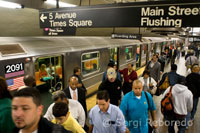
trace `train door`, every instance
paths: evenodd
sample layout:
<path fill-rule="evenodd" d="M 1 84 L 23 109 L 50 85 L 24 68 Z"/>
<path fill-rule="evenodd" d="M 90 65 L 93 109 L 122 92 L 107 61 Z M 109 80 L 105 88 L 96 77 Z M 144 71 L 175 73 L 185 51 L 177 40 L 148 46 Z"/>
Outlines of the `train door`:
<path fill-rule="evenodd" d="M 117 69 L 119 66 L 118 67 L 119 63 L 119 55 L 118 57 L 119 53 L 119 48 L 115 47 L 116 48 L 110 48 L 110 61 L 113 61 L 116 65 L 117 63 Z"/>
<path fill-rule="evenodd" d="M 142 45 L 142 46 L 141 50 L 142 48 L 141 53 L 141 66 L 145 66 L 147 61 L 148 61 L 147 58 L 148 47 L 147 44 Z"/>
<path fill-rule="evenodd" d="M 62 57 L 63 59 L 63 57 L 59 55 L 60 56 L 52 56 L 40 57 L 36 59 L 35 64 L 35 76 L 36 84 L 38 87 L 39 88 L 48 89 L 48 90 L 50 89 L 54 91 L 61 89 L 62 89 L 63 73 L 63 68 L 62 70 L 63 62 Z"/>
<path fill-rule="evenodd" d="M 141 45 L 137 45 L 136 58 L 136 69 L 139 69 L 141 65 Z"/>

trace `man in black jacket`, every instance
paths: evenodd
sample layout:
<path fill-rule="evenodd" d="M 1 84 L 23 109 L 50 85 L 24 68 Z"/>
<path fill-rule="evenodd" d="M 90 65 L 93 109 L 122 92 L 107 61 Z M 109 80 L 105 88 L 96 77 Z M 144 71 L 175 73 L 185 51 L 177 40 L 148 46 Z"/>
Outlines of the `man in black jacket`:
<path fill-rule="evenodd" d="M 121 98 L 121 82 L 117 79 L 116 78 L 116 74 L 117 76 L 115 69 L 113 68 L 109 68 L 107 71 L 107 79 L 101 83 L 98 90 L 107 90 L 109 94 L 110 98 L 110 103 L 115 105 L 118 106 L 120 102 Z"/>
<path fill-rule="evenodd" d="M 78 78 L 74 76 L 72 76 L 70 77 L 68 83 L 69 81 L 69 86 L 63 90 L 65 93 L 67 97 L 67 98 L 77 100 L 82 105 L 86 115 L 87 117 L 87 113 L 86 100 L 86 94 L 85 90 L 84 90 L 81 88 L 79 88 L 77 87 L 78 83 Z"/>
<path fill-rule="evenodd" d="M 41 100 L 39 91 L 36 89 L 29 87 L 27 87 L 16 92 L 13 97 L 12 102 L 12 117 L 14 122 L 16 126 L 15 130 L 14 128 L 14 133 L 26 132 L 29 133 L 45 133 L 43 132 L 52 133 L 69 133 L 69 131 L 65 130 L 62 126 L 54 124 L 49 121 L 41 116 L 43 111 L 43 105 L 41 104 Z"/>
<path fill-rule="evenodd" d="M 199 68 L 198 64 L 194 64 L 193 66 L 192 64 L 192 73 L 187 76 L 186 79 L 186 85 L 188 88 L 193 94 L 193 110 L 192 108 L 190 119 L 193 120 L 194 118 L 195 112 L 196 114 L 199 99 L 200 95 L 200 79 Z"/>

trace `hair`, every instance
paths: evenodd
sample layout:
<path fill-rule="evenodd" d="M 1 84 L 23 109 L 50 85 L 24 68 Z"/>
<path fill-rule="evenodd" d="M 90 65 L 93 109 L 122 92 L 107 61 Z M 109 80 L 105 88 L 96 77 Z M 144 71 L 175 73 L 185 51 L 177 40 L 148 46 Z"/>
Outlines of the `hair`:
<path fill-rule="evenodd" d="M 137 79 L 138 80 L 134 80 L 132 85 L 137 84 L 142 84 L 142 82 L 141 81 Z"/>
<path fill-rule="evenodd" d="M 199 65 L 195 63 L 195 64 L 192 65 L 191 70 L 196 67 L 199 67 Z"/>
<path fill-rule="evenodd" d="M 150 75 L 150 71 L 148 70 L 144 70 L 143 74 L 141 75 L 144 76 L 145 74 Z"/>
<path fill-rule="evenodd" d="M 53 95 L 52 98 L 54 102 L 58 100 L 58 99 L 65 100 L 63 99 L 67 98 L 65 93 L 64 92 L 59 90 L 60 91 L 56 91 Z"/>
<path fill-rule="evenodd" d="M 36 85 L 35 78 L 34 80 L 33 76 L 28 75 L 24 76 L 24 79 L 23 80 L 26 86 L 33 87 L 37 86 Z"/>
<path fill-rule="evenodd" d="M 106 90 L 101 90 L 103 91 L 98 91 L 97 94 L 97 99 L 100 100 L 105 100 L 106 102 L 110 99 L 109 94 Z"/>
<path fill-rule="evenodd" d="M 176 71 L 177 69 L 177 65 L 176 64 L 172 64 L 171 67 L 171 71 Z"/>
<path fill-rule="evenodd" d="M 8 90 L 8 86 L 6 81 L 5 78 L 4 78 L 0 76 L 0 99 L 7 98 L 12 98 L 12 96 L 11 96 L 9 91 Z"/>
<path fill-rule="evenodd" d="M 107 66 L 110 67 L 114 67 L 114 63 L 113 62 L 109 62 Z"/>
<path fill-rule="evenodd" d="M 81 68 L 79 67 L 75 67 L 73 70 L 74 75 L 76 72 L 79 72 L 77 71 Z"/>
<path fill-rule="evenodd" d="M 157 57 L 155 58 L 158 58 L 158 55 L 155 53 L 152 55 Z"/>
<path fill-rule="evenodd" d="M 39 90 L 36 89 L 31 87 L 27 87 L 25 88 L 24 88 L 20 90 L 15 92 L 13 98 L 18 97 L 28 97 L 26 98 L 31 97 L 32 97 L 33 101 L 36 105 L 36 106 L 40 106 L 41 104 L 41 98 Z"/>
<path fill-rule="evenodd" d="M 68 81 L 69 83 L 71 79 L 74 78 L 78 81 L 78 78 L 75 76 L 73 75 L 69 77 Z"/>
<path fill-rule="evenodd" d="M 57 102 L 59 103 L 55 103 L 55 105 L 53 107 L 53 115 L 56 117 L 66 116 L 69 110 L 68 105 L 67 103 L 61 102 Z"/>

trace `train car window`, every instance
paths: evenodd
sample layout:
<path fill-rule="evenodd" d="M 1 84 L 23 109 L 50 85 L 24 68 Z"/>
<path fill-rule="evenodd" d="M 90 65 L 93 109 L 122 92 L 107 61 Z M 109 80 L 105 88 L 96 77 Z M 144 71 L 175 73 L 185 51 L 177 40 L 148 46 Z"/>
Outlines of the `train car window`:
<path fill-rule="evenodd" d="M 132 59 L 133 59 L 133 48 L 131 47 L 126 47 L 125 51 L 126 55 L 125 57 L 126 61 L 128 61 Z"/>
<path fill-rule="evenodd" d="M 82 65 L 81 67 L 82 73 L 84 76 L 90 74 L 99 70 L 99 64 L 100 54 L 97 50 L 97 52 L 93 52 L 87 53 L 82 54 L 81 61 Z"/>
<path fill-rule="evenodd" d="M 115 63 L 117 63 L 118 57 L 118 48 L 117 47 L 115 48 L 110 48 L 110 60 L 111 60 Z"/>
<path fill-rule="evenodd" d="M 62 56 L 50 56 L 46 57 L 42 57 L 38 58 L 37 59 L 35 62 L 35 74 L 36 84 L 37 86 L 44 85 L 50 89 L 50 88 L 54 88 L 56 85 L 58 83 L 62 81 Z"/>

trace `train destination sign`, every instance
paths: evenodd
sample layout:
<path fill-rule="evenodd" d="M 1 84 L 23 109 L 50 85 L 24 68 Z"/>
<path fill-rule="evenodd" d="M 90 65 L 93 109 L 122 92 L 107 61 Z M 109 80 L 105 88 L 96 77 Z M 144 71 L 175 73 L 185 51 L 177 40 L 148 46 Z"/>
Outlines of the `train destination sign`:
<path fill-rule="evenodd" d="M 180 3 L 175 2 L 171 1 L 155 1 L 153 2 L 140 2 L 130 3 L 116 4 L 106 5 L 88 6 L 84 6 L 68 8 L 48 9 L 44 10 L 40 10 L 39 14 L 40 26 L 42 28 L 70 27 L 129 27 L 200 27 L 199 19 L 200 21 L 200 2 L 190 2 L 184 1 Z"/>

